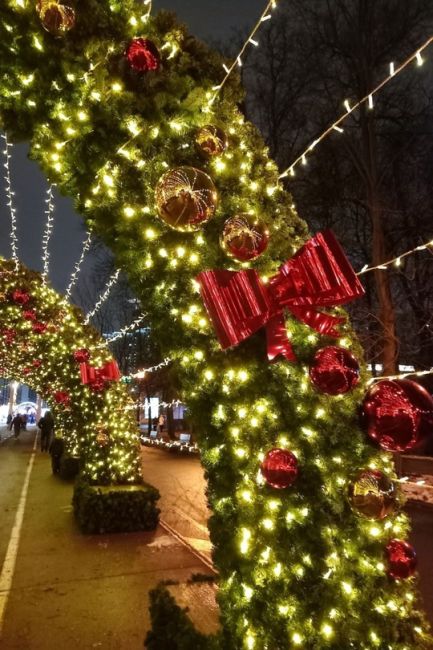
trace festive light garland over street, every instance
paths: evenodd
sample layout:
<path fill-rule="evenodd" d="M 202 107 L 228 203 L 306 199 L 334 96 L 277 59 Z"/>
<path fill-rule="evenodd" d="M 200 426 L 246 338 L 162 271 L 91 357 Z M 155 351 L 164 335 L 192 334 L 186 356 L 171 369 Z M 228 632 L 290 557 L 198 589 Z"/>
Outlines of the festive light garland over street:
<path fill-rule="evenodd" d="M 89 232 L 85 241 L 84 240 L 82 251 L 79 259 L 74 268 L 74 270 L 71 276 L 70 281 L 65 293 L 65 297 L 67 300 L 70 298 L 72 290 L 76 284 L 81 267 L 86 254 L 90 248 L 91 244 L 92 237 L 92 233 Z"/>
<path fill-rule="evenodd" d="M 120 270 L 118 268 L 112 275 L 109 279 L 103 292 L 98 300 L 95 305 L 93 310 L 87 314 L 84 323 L 88 324 L 93 316 L 98 312 L 101 307 L 107 300 L 110 294 L 112 289 L 117 282 L 120 274 Z"/>
<path fill-rule="evenodd" d="M 370 266 L 366 265 L 356 274 L 359 276 L 374 270 L 386 270 L 393 265 L 399 268 L 403 259 L 414 254 L 414 253 L 430 249 L 433 247 L 433 240 L 432 240 L 424 244 L 419 245 L 412 249 L 406 252 L 387 261 L 375 266 Z"/>
<path fill-rule="evenodd" d="M 6 133 L 1 135 L 5 147 L 3 151 L 5 158 L 4 166 L 5 170 L 5 175 L 7 203 L 10 210 L 11 225 L 10 238 L 11 244 L 12 258 L 15 262 L 16 269 L 18 269 L 19 262 L 18 259 L 18 241 L 17 234 L 16 213 L 16 209 L 14 205 L 14 192 L 12 191 L 12 187 L 10 165 L 11 155 L 10 151 L 13 145 L 9 143 Z"/>
<path fill-rule="evenodd" d="M 131 378 L 134 379 L 144 379 L 146 374 L 149 374 L 157 371 L 164 367 L 168 366 L 172 361 L 172 359 L 166 358 L 160 363 L 154 366 L 149 367 L 144 369 L 141 369 L 134 373 L 128 376 Z"/>
<path fill-rule="evenodd" d="M 344 103 L 347 112 L 342 115 L 304 150 L 280 175 L 279 179 L 286 178 L 288 175 L 295 176 L 295 167 L 300 164 L 307 165 L 307 155 L 314 150 L 316 146 L 335 130 L 340 133 L 344 132 L 340 125 L 356 110 L 363 104 L 367 104 L 369 109 L 373 109 L 374 105 L 373 97 L 380 90 L 409 65 L 412 61 L 416 60 L 418 67 L 424 63 L 421 54 L 433 41 L 433 36 L 431 36 L 412 54 L 399 66 L 396 69 L 393 63 L 390 64 L 390 74 L 380 83 L 360 100 L 351 106 L 347 99 Z"/>
<path fill-rule="evenodd" d="M 47 205 L 45 212 L 47 219 L 46 226 L 42 241 L 42 254 L 43 268 L 42 279 L 45 284 L 47 282 L 49 273 L 49 261 L 50 257 L 49 246 L 50 239 L 52 232 L 54 220 L 53 213 L 54 215 L 54 210 L 53 185 L 50 185 L 47 190 L 47 197 L 45 201 Z"/>
<path fill-rule="evenodd" d="M 133 331 L 141 324 L 146 315 L 142 314 L 130 324 L 125 326 L 118 332 L 113 335 L 106 338 L 106 342 L 109 344 L 123 337 L 128 333 Z"/>
<path fill-rule="evenodd" d="M 240 67 L 243 65 L 242 61 L 242 57 L 245 51 L 250 44 L 258 48 L 259 43 L 254 38 L 261 25 L 272 18 L 271 12 L 277 7 L 277 0 L 269 0 L 259 19 L 253 28 L 230 67 L 225 64 L 222 64 L 226 74 L 222 81 L 219 85 L 213 87 L 214 94 L 212 96 L 209 101 L 209 105 L 213 104 L 216 98 L 223 88 L 231 75 L 236 66 Z"/>

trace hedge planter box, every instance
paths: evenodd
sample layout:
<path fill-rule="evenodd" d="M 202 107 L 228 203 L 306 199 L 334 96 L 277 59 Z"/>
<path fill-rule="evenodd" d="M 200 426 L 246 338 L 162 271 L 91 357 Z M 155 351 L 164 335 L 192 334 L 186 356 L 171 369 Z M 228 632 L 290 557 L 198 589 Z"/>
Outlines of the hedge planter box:
<path fill-rule="evenodd" d="M 104 486 L 90 485 L 80 479 L 75 485 L 73 499 L 74 514 L 82 532 L 92 534 L 98 534 L 120 532 L 151 531 L 155 529 L 158 523 L 160 510 L 156 507 L 156 503 L 160 496 L 158 490 L 151 486 L 144 483 L 139 485 L 125 486 Z"/>

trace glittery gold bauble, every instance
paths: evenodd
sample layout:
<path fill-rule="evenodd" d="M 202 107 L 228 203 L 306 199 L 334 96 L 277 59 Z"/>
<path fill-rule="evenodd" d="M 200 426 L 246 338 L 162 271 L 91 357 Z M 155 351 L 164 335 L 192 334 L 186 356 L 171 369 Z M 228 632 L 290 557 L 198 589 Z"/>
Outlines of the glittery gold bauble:
<path fill-rule="evenodd" d="M 104 447 L 109 443 L 109 437 L 107 428 L 103 425 L 97 425 L 96 428 L 97 433 L 96 437 L 96 441 L 99 446 Z"/>
<path fill-rule="evenodd" d="M 75 26 L 75 11 L 70 7 L 59 3 L 54 0 L 39 0 L 37 6 L 37 10 L 43 26 L 46 30 L 55 36 L 62 36 Z"/>
<path fill-rule="evenodd" d="M 207 125 L 198 129 L 196 136 L 196 145 L 201 152 L 207 156 L 214 157 L 221 155 L 226 150 L 228 143 L 227 136 L 223 130 L 213 125 Z"/>
<path fill-rule="evenodd" d="M 380 471 L 372 470 L 363 470 L 351 485 L 349 489 L 349 499 L 354 510 L 367 519 L 378 520 L 383 519 L 396 509 L 398 497 L 395 483 Z"/>
<path fill-rule="evenodd" d="M 158 212 L 161 219 L 172 228 L 179 231 L 189 232 L 198 230 L 202 224 L 208 221 L 214 214 L 217 204 L 217 192 L 213 182 L 209 176 L 200 170 L 190 167 L 181 167 L 169 171 L 160 178 L 156 188 L 155 198 Z"/>
<path fill-rule="evenodd" d="M 230 256 L 238 260 L 243 262 L 255 259 L 263 253 L 268 246 L 269 238 L 269 232 L 264 224 L 262 223 L 252 215 L 243 213 L 230 218 L 226 221 L 224 227 L 220 240 L 221 245 L 224 251 Z"/>

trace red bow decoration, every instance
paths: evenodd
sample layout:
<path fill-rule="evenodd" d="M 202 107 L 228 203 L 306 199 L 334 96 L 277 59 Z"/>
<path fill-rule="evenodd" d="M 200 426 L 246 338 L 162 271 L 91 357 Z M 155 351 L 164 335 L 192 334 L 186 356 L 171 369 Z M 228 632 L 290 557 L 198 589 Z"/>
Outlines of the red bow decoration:
<path fill-rule="evenodd" d="M 111 360 L 102 367 L 100 368 L 96 368 L 85 362 L 80 363 L 80 371 L 82 383 L 92 385 L 92 384 L 110 381 L 117 381 L 121 376 L 116 360 Z"/>
<path fill-rule="evenodd" d="M 297 360 L 287 335 L 284 318 L 284 310 L 290 311 L 295 317 L 321 334 L 335 337 L 339 335 L 337 328 L 345 319 L 318 311 L 317 307 L 331 307 L 345 303 L 364 294 L 364 290 L 340 245 L 331 231 L 325 231 L 312 238 L 290 259 L 281 266 L 279 272 L 265 284 L 254 269 L 237 271 L 217 270 L 201 272 L 198 276 L 202 298 L 223 349 L 237 345 L 265 326 L 267 335 L 268 359 L 273 362 L 280 354 L 290 361 Z"/>

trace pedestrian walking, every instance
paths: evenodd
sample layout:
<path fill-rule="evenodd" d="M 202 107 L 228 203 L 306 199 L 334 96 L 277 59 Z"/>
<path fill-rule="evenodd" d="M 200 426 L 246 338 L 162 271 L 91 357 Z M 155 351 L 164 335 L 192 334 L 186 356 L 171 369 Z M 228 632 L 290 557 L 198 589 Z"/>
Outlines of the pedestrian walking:
<path fill-rule="evenodd" d="M 8 413 L 6 423 L 9 430 L 11 430 L 12 426 L 11 423 L 13 418 L 11 413 Z"/>
<path fill-rule="evenodd" d="M 14 432 L 14 438 L 18 438 L 20 434 L 21 428 L 22 423 L 20 414 L 18 412 L 14 417 L 11 422 L 11 430 L 13 426 Z"/>
<path fill-rule="evenodd" d="M 41 432 L 41 451 L 48 451 L 50 446 L 51 438 L 54 432 L 54 420 L 50 411 L 46 411 L 43 417 L 39 420 L 38 425 Z"/>
<path fill-rule="evenodd" d="M 165 416 L 162 414 L 161 414 L 158 419 L 158 430 L 160 435 L 162 435 L 163 432 L 165 427 Z"/>
<path fill-rule="evenodd" d="M 63 438 L 58 434 L 54 438 L 51 443 L 49 450 L 51 457 L 52 473 L 57 475 L 60 471 L 60 463 L 62 455 L 63 455 L 65 446 Z"/>

